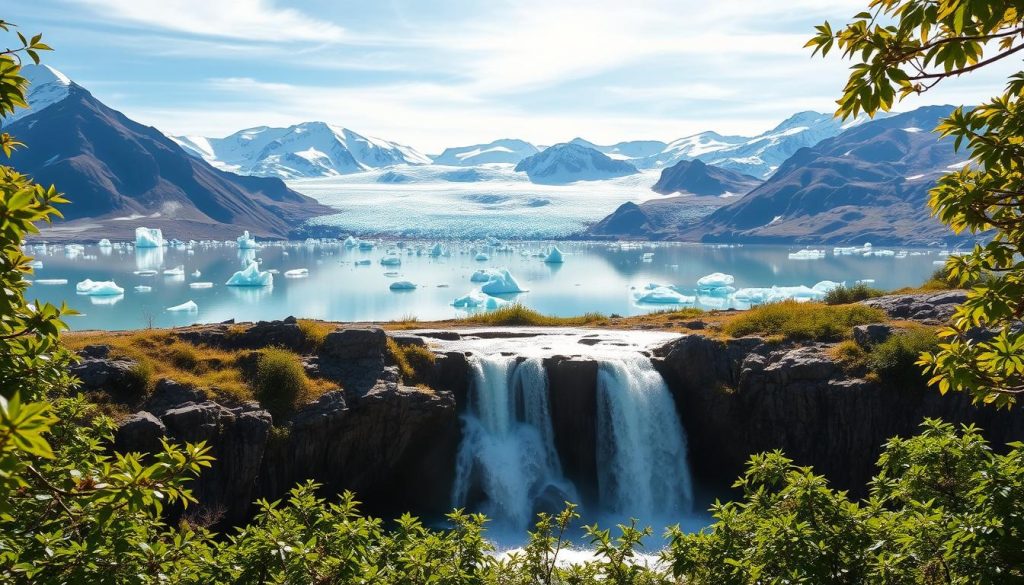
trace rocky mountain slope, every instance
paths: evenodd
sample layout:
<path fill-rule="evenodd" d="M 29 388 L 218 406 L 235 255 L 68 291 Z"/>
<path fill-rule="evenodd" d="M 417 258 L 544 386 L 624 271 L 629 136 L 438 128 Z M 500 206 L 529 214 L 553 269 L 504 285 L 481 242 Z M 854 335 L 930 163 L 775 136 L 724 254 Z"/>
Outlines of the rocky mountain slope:
<path fill-rule="evenodd" d="M 174 138 L 186 151 L 222 169 L 243 174 L 288 179 L 341 175 L 400 164 L 430 164 L 429 158 L 410 147 L 379 139 L 364 136 L 348 129 L 321 122 L 306 122 L 285 128 L 259 127 L 245 129 L 223 138 L 184 136 Z"/>
<path fill-rule="evenodd" d="M 45 237 L 95 238 L 106 237 L 129 238 L 137 225 L 166 228 L 167 237 L 224 237 L 224 228 L 229 225 L 232 232 L 245 229 L 264 237 L 285 237 L 308 217 L 331 211 L 310 198 L 290 190 L 278 179 L 239 176 L 215 169 L 203 161 L 188 155 L 174 142 L 153 128 L 141 125 L 100 102 L 90 92 L 69 80 L 62 98 L 33 103 L 32 112 L 3 128 L 30 146 L 16 151 L 11 160 L 13 166 L 44 184 L 55 184 L 72 203 L 61 209 L 66 219 L 45 231 Z M 24 69 L 30 80 L 41 76 L 40 89 L 53 82 L 53 69 L 29 66 Z M 52 97 L 52 89 L 44 95 Z"/>
<path fill-rule="evenodd" d="M 515 168 L 516 172 L 525 172 L 532 182 L 540 184 L 564 184 L 579 181 L 591 181 L 625 176 L 637 173 L 637 168 L 628 162 L 613 159 L 606 155 L 593 149 L 576 144 L 562 143 L 550 147 L 539 153 L 522 160 Z"/>
<path fill-rule="evenodd" d="M 651 190 L 661 194 L 690 194 L 700 196 L 743 196 L 762 182 L 754 177 L 703 163 L 701 160 L 684 161 L 663 170 L 659 179 Z"/>

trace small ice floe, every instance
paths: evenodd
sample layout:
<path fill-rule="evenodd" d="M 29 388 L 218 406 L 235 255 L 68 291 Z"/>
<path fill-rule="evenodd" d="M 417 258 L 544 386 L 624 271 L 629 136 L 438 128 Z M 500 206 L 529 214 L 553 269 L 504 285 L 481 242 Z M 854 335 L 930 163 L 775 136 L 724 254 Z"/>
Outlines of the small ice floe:
<path fill-rule="evenodd" d="M 380 264 L 384 266 L 396 266 L 401 265 L 401 257 L 396 253 L 392 251 L 388 253 L 380 259 Z"/>
<path fill-rule="evenodd" d="M 544 260 L 545 263 L 554 264 L 560 264 L 564 262 L 564 256 L 557 246 L 553 246 L 546 256 Z"/>
<path fill-rule="evenodd" d="M 273 282 L 273 275 L 269 272 L 261 272 L 257 263 L 253 262 L 245 269 L 234 273 L 225 284 L 228 286 L 242 286 L 253 287 L 272 286 Z"/>
<path fill-rule="evenodd" d="M 113 281 L 94 281 L 90 279 L 86 279 L 76 284 L 76 292 L 79 294 L 93 296 L 108 296 L 121 295 L 124 293 L 124 289 L 120 287 Z"/>
<path fill-rule="evenodd" d="M 196 289 L 208 289 L 213 287 L 215 285 L 211 282 L 193 282 L 189 284 L 189 288 Z"/>
<path fill-rule="evenodd" d="M 478 290 L 473 290 L 467 294 L 454 300 L 451 305 L 457 308 L 481 308 L 487 310 L 493 310 L 508 304 L 508 301 L 488 295 Z"/>
<path fill-rule="evenodd" d="M 480 287 L 481 292 L 491 295 L 512 294 L 517 293 L 526 292 L 508 270 L 501 270 L 496 274 L 492 274 L 487 282 Z"/>
<path fill-rule="evenodd" d="M 431 248 L 428 255 L 432 257 L 439 257 L 444 255 L 444 250 L 443 246 L 439 243 L 435 243 Z"/>
<path fill-rule="evenodd" d="M 133 290 L 140 293 L 147 293 L 152 291 L 152 287 L 151 286 L 143 285 L 137 285 L 139 286 L 135 286 Z"/>
<path fill-rule="evenodd" d="M 171 312 L 198 312 L 198 305 L 194 301 L 190 300 L 182 304 L 166 308 L 166 311 Z"/>
<path fill-rule="evenodd" d="M 142 269 L 140 270 L 133 271 L 133 274 L 141 276 L 154 276 L 159 273 L 156 269 Z"/>
<path fill-rule="evenodd" d="M 135 232 L 136 240 L 135 244 L 136 248 L 158 248 L 163 246 L 164 242 L 162 232 L 159 228 L 152 228 L 138 227 Z"/>
<path fill-rule="evenodd" d="M 237 245 L 239 249 L 244 250 L 255 249 L 259 248 L 259 245 L 255 239 L 256 238 L 251 237 L 249 231 L 245 230 L 243 234 L 236 239 Z"/>
<path fill-rule="evenodd" d="M 183 264 L 173 268 L 163 270 L 163 275 L 168 276 L 183 277 L 185 273 Z"/>
<path fill-rule="evenodd" d="M 486 282 L 490 281 L 492 277 L 498 276 L 502 273 L 495 269 L 479 269 L 472 274 L 470 278 L 470 282 Z"/>
<path fill-rule="evenodd" d="M 654 258 L 654 253 L 652 252 L 647 252 L 642 255 L 642 261 L 645 262 L 652 262 Z"/>
<path fill-rule="evenodd" d="M 483 252 L 479 252 L 474 257 L 475 261 L 487 261 L 490 259 L 488 254 L 487 254 Z"/>
<path fill-rule="evenodd" d="M 852 246 L 854 247 L 835 247 L 833 250 L 833 254 L 837 256 L 844 255 L 862 255 L 869 254 L 872 249 L 872 243 L 866 243 L 860 247 Z"/>
<path fill-rule="evenodd" d="M 684 304 L 693 303 L 696 299 L 692 296 L 688 296 L 681 293 L 672 286 L 655 283 L 651 283 L 633 292 L 634 298 L 637 303 L 658 304 Z"/>
<path fill-rule="evenodd" d="M 69 281 L 66 279 L 37 279 L 33 282 L 36 284 L 43 285 L 66 285 Z"/>
<path fill-rule="evenodd" d="M 191 275 L 193 278 L 197 278 L 201 277 L 201 272 L 197 269 L 191 273 Z"/>
<path fill-rule="evenodd" d="M 297 269 L 291 269 L 284 272 L 284 276 L 287 278 L 305 278 L 309 276 L 309 270 L 306 268 L 299 268 Z"/>
<path fill-rule="evenodd" d="M 393 291 L 406 291 L 415 290 L 418 286 L 410 281 L 402 280 L 404 281 L 397 281 L 390 284 L 389 289 Z"/>
<path fill-rule="evenodd" d="M 29 262 L 29 267 L 36 270 L 44 268 L 43 267 L 43 262 L 40 260 L 34 260 Z"/>
<path fill-rule="evenodd" d="M 356 261 L 355 261 L 354 265 L 359 266 L 367 266 L 371 264 L 371 260 L 369 259 L 360 259 Z"/>
<path fill-rule="evenodd" d="M 358 248 L 361 250 L 372 250 L 375 246 L 375 241 L 360 240 L 358 243 Z"/>
<path fill-rule="evenodd" d="M 359 246 L 360 242 L 358 239 L 352 236 L 348 236 L 344 242 L 344 248 L 355 248 Z"/>
<path fill-rule="evenodd" d="M 806 249 L 802 249 L 798 251 L 788 254 L 788 258 L 792 260 L 811 260 L 824 259 L 826 256 L 826 250 Z"/>
<path fill-rule="evenodd" d="M 98 247 L 103 248 L 111 248 L 113 247 L 111 242 L 109 239 L 103 238 L 98 243 Z"/>
<path fill-rule="evenodd" d="M 711 296 L 727 296 L 735 291 L 735 288 L 731 286 L 735 280 L 732 275 L 718 272 L 699 278 L 697 282 L 697 287 L 699 294 Z"/>

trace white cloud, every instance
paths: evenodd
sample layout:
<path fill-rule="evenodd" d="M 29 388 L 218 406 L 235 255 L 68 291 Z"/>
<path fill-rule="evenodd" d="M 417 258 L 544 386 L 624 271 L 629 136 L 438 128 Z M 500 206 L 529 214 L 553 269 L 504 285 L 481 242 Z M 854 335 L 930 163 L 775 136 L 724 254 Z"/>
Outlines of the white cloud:
<path fill-rule="evenodd" d="M 146 27 L 179 32 L 193 35 L 267 42 L 303 41 L 326 42 L 341 41 L 344 37 L 344 31 L 338 25 L 311 17 L 295 9 L 274 7 L 272 0 L 74 0 L 100 14 L 106 19 L 125 22 Z"/>

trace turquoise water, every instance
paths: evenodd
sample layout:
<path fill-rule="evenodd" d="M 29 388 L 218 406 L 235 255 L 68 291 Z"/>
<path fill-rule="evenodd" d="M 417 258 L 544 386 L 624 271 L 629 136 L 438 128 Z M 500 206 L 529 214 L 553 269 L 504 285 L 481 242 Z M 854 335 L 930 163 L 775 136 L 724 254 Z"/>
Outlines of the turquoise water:
<path fill-rule="evenodd" d="M 126 329 L 150 326 L 175 326 L 232 319 L 243 321 L 279 319 L 290 315 L 338 321 L 375 321 L 416 317 L 423 320 L 465 316 L 468 310 L 453 307 L 451 302 L 481 285 L 469 279 L 479 269 L 507 269 L 527 292 L 500 296 L 548 314 L 567 316 L 593 311 L 609 314 L 634 315 L 679 305 L 637 302 L 638 290 L 650 283 L 674 286 L 680 294 L 698 297 L 689 305 L 717 307 L 734 305 L 744 309 L 743 304 L 721 296 L 698 296 L 697 279 L 715 271 L 734 275 L 733 288 L 812 285 L 824 280 L 850 282 L 868 279 L 881 289 L 917 285 L 926 280 L 945 256 L 938 250 L 891 250 L 892 255 L 876 249 L 870 254 L 835 255 L 830 247 L 820 259 L 790 259 L 800 248 L 783 246 L 725 246 L 670 244 L 623 245 L 600 243 L 562 242 L 556 244 L 565 254 L 563 264 L 547 264 L 540 255 L 553 244 L 542 242 L 518 242 L 497 246 L 463 242 L 443 243 L 447 256 L 431 257 L 426 252 L 435 242 L 379 242 L 370 250 L 352 248 L 333 242 L 270 244 L 255 250 L 240 250 L 232 244 L 204 243 L 159 249 L 101 248 L 91 243 L 83 248 L 56 246 L 28 249 L 41 263 L 28 297 L 54 303 L 65 302 L 82 314 L 68 319 L 74 329 Z M 229 287 L 224 282 L 255 259 L 263 271 L 276 270 L 272 287 Z M 124 295 L 92 296 L 76 294 L 76 284 L 85 279 L 112 281 L 125 290 Z M 398 266 L 382 266 L 380 260 L 391 249 L 402 261 Z M 415 290 L 391 291 L 389 286 L 399 280 L 417 284 Z M 196 311 L 171 312 L 166 309 L 191 301 L 196 304 Z M 285 278 L 285 270 L 308 269 L 307 278 Z M 181 266 L 183 275 L 167 277 L 162 271 Z M 190 288 L 191 283 L 211 282 L 211 288 Z M 136 292 L 135 286 L 151 287 L 149 292 Z M 489 260 L 475 260 L 482 251 Z"/>

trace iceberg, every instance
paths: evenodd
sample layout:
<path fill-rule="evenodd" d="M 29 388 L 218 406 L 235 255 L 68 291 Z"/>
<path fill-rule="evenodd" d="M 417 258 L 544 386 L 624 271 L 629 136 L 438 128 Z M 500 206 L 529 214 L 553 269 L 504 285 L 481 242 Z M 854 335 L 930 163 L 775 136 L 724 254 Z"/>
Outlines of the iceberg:
<path fill-rule="evenodd" d="M 555 264 L 559 264 L 564 262 L 564 256 L 557 246 L 553 246 L 547 255 L 544 260 L 545 263 Z"/>
<path fill-rule="evenodd" d="M 482 308 L 486 310 L 494 310 L 510 303 L 502 299 L 485 294 L 476 289 L 467 294 L 454 300 L 451 305 L 458 308 Z"/>
<path fill-rule="evenodd" d="M 488 261 L 489 259 L 489 255 L 483 252 L 479 252 L 481 253 L 477 253 L 474 259 L 477 261 Z"/>
<path fill-rule="evenodd" d="M 112 248 L 112 244 L 109 239 L 103 238 L 98 243 L 98 247 L 103 248 Z"/>
<path fill-rule="evenodd" d="M 472 274 L 470 278 L 470 282 L 486 282 L 490 281 L 492 277 L 498 276 L 502 273 L 495 269 L 479 269 Z"/>
<path fill-rule="evenodd" d="M 308 277 L 309 273 L 308 269 L 304 268 L 298 268 L 285 271 L 284 276 L 287 278 L 303 278 Z"/>
<path fill-rule="evenodd" d="M 692 303 L 696 300 L 695 297 L 683 295 L 674 288 L 670 286 L 654 283 L 650 283 L 641 289 L 634 291 L 634 298 L 637 303 L 660 304 L 685 304 Z"/>
<path fill-rule="evenodd" d="M 167 308 L 166 311 L 173 312 L 198 312 L 198 306 L 194 301 L 190 300 L 182 304 Z"/>
<path fill-rule="evenodd" d="M 511 274 L 508 270 L 502 270 L 496 274 L 492 274 L 487 282 L 481 286 L 480 290 L 484 293 L 490 295 L 512 294 L 517 293 L 526 292 Z"/>
<path fill-rule="evenodd" d="M 389 289 L 393 291 L 402 291 L 415 290 L 417 287 L 417 285 L 409 281 L 397 281 L 390 284 Z"/>
<path fill-rule="evenodd" d="M 215 285 L 211 282 L 194 282 L 189 284 L 189 287 L 193 289 L 206 289 L 211 288 Z"/>
<path fill-rule="evenodd" d="M 46 285 L 66 285 L 69 281 L 66 279 L 38 279 L 34 281 L 35 284 Z"/>
<path fill-rule="evenodd" d="M 134 287 L 134 291 L 142 293 L 150 292 L 152 291 L 152 287 L 151 286 L 143 285 L 139 285 Z"/>
<path fill-rule="evenodd" d="M 428 255 L 432 257 L 438 257 L 444 255 L 444 250 L 443 246 L 439 243 L 435 243 L 433 247 L 430 250 Z"/>
<path fill-rule="evenodd" d="M 244 250 L 257 249 L 259 246 L 255 239 L 256 238 L 251 237 L 249 231 L 245 230 L 243 234 L 236 239 L 237 243 L 239 249 Z"/>
<path fill-rule="evenodd" d="M 393 252 L 390 252 L 380 259 L 380 264 L 384 266 L 397 266 L 401 265 L 401 258 L 398 254 Z"/>
<path fill-rule="evenodd" d="M 367 241 L 360 240 L 358 243 L 358 248 L 361 250 L 370 250 L 374 248 L 375 244 L 373 241 Z"/>
<path fill-rule="evenodd" d="M 811 289 L 822 294 L 822 297 L 830 291 L 837 288 L 845 286 L 845 282 L 837 282 L 825 280 L 816 283 Z"/>
<path fill-rule="evenodd" d="M 152 228 L 138 227 L 135 232 L 136 240 L 135 248 L 161 248 L 164 244 L 163 236 L 160 228 Z"/>
<path fill-rule="evenodd" d="M 121 295 L 124 293 L 124 289 L 116 285 L 115 281 L 93 281 L 88 278 L 76 284 L 76 291 L 78 294 L 94 296 L 104 296 Z"/>
<path fill-rule="evenodd" d="M 370 259 L 359 259 L 361 260 L 357 260 L 354 264 L 357 266 L 363 266 L 372 264 Z"/>
<path fill-rule="evenodd" d="M 645 262 L 652 262 L 654 257 L 654 253 L 652 252 L 647 252 L 642 255 L 642 261 Z"/>
<path fill-rule="evenodd" d="M 811 260 L 822 259 L 826 257 L 826 250 L 802 249 L 797 252 L 788 254 L 788 258 L 792 260 Z"/>
<path fill-rule="evenodd" d="M 163 270 L 163 274 L 166 276 L 184 276 L 184 268 L 183 264 L 173 268 Z"/>
<path fill-rule="evenodd" d="M 729 286 L 733 284 L 735 280 L 732 275 L 717 272 L 702 277 L 698 279 L 697 284 L 698 288 L 717 288 Z"/>
<path fill-rule="evenodd" d="M 193 278 L 198 278 L 201 276 L 201 272 L 197 269 L 191 274 Z"/>
<path fill-rule="evenodd" d="M 360 243 L 358 239 L 357 239 L 352 236 L 348 236 L 344 242 L 344 248 L 353 248 L 358 247 Z"/>
<path fill-rule="evenodd" d="M 273 282 L 273 275 L 269 272 L 261 272 L 257 263 L 253 262 L 245 269 L 234 273 L 225 284 L 228 286 L 240 286 L 253 287 L 272 286 Z"/>

